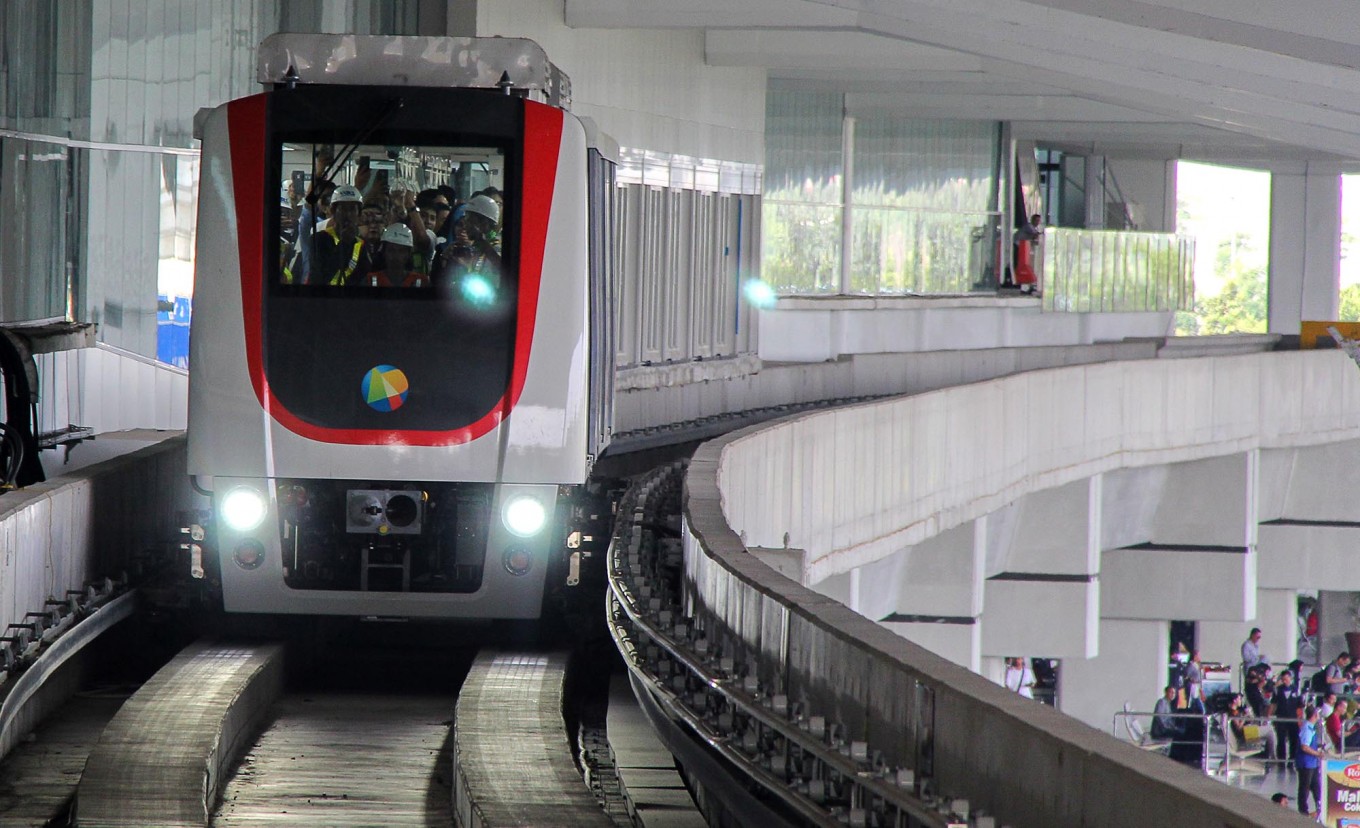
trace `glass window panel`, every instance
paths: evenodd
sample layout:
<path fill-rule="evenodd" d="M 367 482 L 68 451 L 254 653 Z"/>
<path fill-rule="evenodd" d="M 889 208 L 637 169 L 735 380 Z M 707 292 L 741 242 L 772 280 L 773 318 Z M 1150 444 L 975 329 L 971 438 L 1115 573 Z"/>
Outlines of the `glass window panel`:
<path fill-rule="evenodd" d="M 839 288 L 839 274 L 841 250 L 840 208 L 835 206 L 801 205 L 765 201 L 762 207 L 762 278 L 778 293 L 835 293 Z"/>
<path fill-rule="evenodd" d="M 995 204 L 995 172 L 999 133 L 995 122 L 929 120 L 882 116 L 870 116 L 856 120 L 854 145 L 855 159 L 852 201 L 857 205 L 890 206 L 952 212 L 989 211 Z"/>
<path fill-rule="evenodd" d="M 932 294 L 969 292 L 989 271 L 992 248 L 989 217 L 985 214 L 949 213 L 854 206 L 851 290 L 856 293 L 902 294 L 907 293 Z"/>
<path fill-rule="evenodd" d="M 776 86 L 767 93 L 766 132 L 766 159 L 764 194 L 766 200 L 832 204 L 840 204 L 842 183 L 842 135 L 843 103 L 841 94 L 780 89 Z"/>

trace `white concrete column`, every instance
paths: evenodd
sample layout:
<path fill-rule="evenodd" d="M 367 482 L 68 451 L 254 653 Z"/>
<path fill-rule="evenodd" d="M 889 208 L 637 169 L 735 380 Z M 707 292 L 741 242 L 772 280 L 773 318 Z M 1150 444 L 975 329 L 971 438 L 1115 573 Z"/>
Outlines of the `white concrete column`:
<path fill-rule="evenodd" d="M 982 624 L 982 651 L 985 656 L 1034 656 L 1054 658 L 1090 658 L 1098 652 L 1099 588 L 1096 579 L 1099 563 L 1101 476 L 1032 494 L 987 517 L 987 576 Z"/>
<path fill-rule="evenodd" d="M 1069 659 L 1062 661 L 1059 673 L 1059 710 L 1107 733 L 1111 732 L 1112 719 L 1127 700 L 1136 711 L 1150 711 L 1167 682 L 1169 623 L 1165 621 L 1148 621 L 1104 619 L 1100 623 L 1099 655 L 1090 659 Z"/>
<path fill-rule="evenodd" d="M 1102 617 L 1156 620 L 1211 620 L 1243 622 L 1256 616 L 1257 571 L 1256 558 L 1257 524 L 1258 452 L 1252 452 L 1166 466 L 1158 473 L 1107 475 L 1111 483 L 1105 487 L 1103 512 L 1108 524 L 1103 539 L 1119 538 L 1121 545 L 1103 550 L 1100 580 Z"/>
<path fill-rule="evenodd" d="M 1256 601 L 1257 613 L 1254 617 L 1241 622 L 1199 621 L 1196 626 L 1196 640 L 1202 661 L 1222 663 L 1231 667 L 1235 686 L 1237 681 L 1237 666 L 1240 661 L 1240 648 L 1252 627 L 1259 627 L 1263 634 L 1261 650 L 1272 663 L 1287 663 L 1297 657 L 1297 591 L 1293 589 L 1258 588 Z"/>
<path fill-rule="evenodd" d="M 1106 205 L 1105 160 L 1103 156 L 1090 155 L 1086 157 L 1085 180 L 1084 180 L 1086 200 L 1086 229 L 1103 229 L 1106 225 Z"/>
<path fill-rule="evenodd" d="M 1357 602 L 1355 592 L 1323 590 L 1319 594 L 1318 614 L 1319 618 L 1319 663 L 1325 663 L 1333 659 L 1342 651 L 1348 649 L 1344 633 L 1360 629 L 1356 619 Z"/>
<path fill-rule="evenodd" d="M 983 608 L 983 572 L 987 518 L 983 518 L 949 530 L 912 547 L 813 587 L 843 601 L 854 600 L 853 609 L 919 645 L 975 671 L 980 667 L 980 636 L 978 618 Z"/>
<path fill-rule="evenodd" d="M 1330 320 L 1336 318 L 1339 303 L 1340 203 L 1341 180 L 1338 169 L 1308 161 L 1300 171 L 1272 172 L 1268 331 L 1273 333 L 1299 334 L 1301 320 Z"/>

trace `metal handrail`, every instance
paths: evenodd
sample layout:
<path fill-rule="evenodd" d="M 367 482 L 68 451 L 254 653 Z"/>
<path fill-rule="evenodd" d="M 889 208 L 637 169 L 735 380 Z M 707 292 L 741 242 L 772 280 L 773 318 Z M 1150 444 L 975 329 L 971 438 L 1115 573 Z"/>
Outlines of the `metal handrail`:
<path fill-rule="evenodd" d="M 690 625 L 678 623 L 674 611 L 662 608 L 662 600 L 650 595 L 650 587 L 640 586 L 624 577 L 627 539 L 634 534 L 626 516 L 631 515 L 640 522 L 643 508 L 629 502 L 636 492 L 645 504 L 651 486 L 657 485 L 666 472 L 660 472 L 633 486 L 619 510 L 621 518 L 607 554 L 610 610 L 608 614 L 610 632 L 631 673 L 652 691 L 674 718 L 684 723 L 689 730 L 801 817 L 817 825 L 842 826 L 845 820 L 758 764 L 758 760 L 732 744 L 734 735 L 713 726 L 655 673 L 642 652 L 652 644 L 686 673 L 686 689 L 717 694 L 728 707 L 796 748 L 824 774 L 829 773 L 854 789 L 849 801 L 862 804 L 876 800 L 889 804 L 894 810 L 932 828 L 948 828 L 961 824 L 958 817 L 940 810 L 933 801 L 916 796 L 914 789 L 897 785 L 891 779 L 916 781 L 914 773 L 889 776 L 886 768 L 874 766 L 867 743 L 828 744 L 824 734 L 801 727 L 799 721 L 777 711 L 784 706 L 775 697 L 761 698 L 755 681 L 749 677 L 738 686 L 736 666 L 730 659 L 719 659 L 717 668 L 696 649 L 701 639 L 688 642 Z M 729 727 L 736 723 L 736 716 L 728 716 Z M 819 717 L 804 716 L 802 722 L 811 722 Z"/>

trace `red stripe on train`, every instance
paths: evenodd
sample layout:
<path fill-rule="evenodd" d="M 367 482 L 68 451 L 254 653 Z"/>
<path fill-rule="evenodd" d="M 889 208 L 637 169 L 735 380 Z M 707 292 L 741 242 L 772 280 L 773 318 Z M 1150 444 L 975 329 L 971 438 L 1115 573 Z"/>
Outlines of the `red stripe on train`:
<path fill-rule="evenodd" d="M 486 415 L 466 427 L 446 431 L 408 430 L 341 429 L 318 426 L 301 420 L 273 396 L 263 369 L 262 321 L 265 221 L 265 170 L 267 93 L 231 102 L 227 107 L 240 264 L 247 367 L 257 399 L 273 419 L 292 432 L 319 442 L 360 445 L 446 446 L 467 443 L 490 432 L 509 415 L 523 391 L 529 363 L 563 128 L 563 112 L 552 107 L 525 100 L 524 162 L 520 198 L 521 212 L 519 297 L 513 368 L 508 391 Z"/>

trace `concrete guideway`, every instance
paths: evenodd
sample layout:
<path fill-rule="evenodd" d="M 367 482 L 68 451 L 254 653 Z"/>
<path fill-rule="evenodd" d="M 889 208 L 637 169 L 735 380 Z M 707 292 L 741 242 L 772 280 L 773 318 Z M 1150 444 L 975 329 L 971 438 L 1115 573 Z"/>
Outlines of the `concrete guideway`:
<path fill-rule="evenodd" d="M 186 649 L 142 687 L 120 710 L 104 731 L 86 763 L 77 794 L 76 823 L 84 828 L 149 828 L 156 826 L 208 825 L 212 808 L 239 752 L 249 743 L 268 709 L 282 691 L 284 647 L 278 644 L 247 646 L 201 642 Z"/>
<path fill-rule="evenodd" d="M 1281 816 L 1270 804 L 1152 756 L 1019 696 L 897 635 L 802 584 L 862 565 L 1003 506 L 1019 497 L 1117 468 L 1200 460 L 1259 449 L 1317 445 L 1360 437 L 1360 372 L 1338 351 L 1145 361 L 1046 371 L 829 412 L 802 415 L 717 440 L 700 448 L 686 479 L 686 571 L 698 620 L 710 633 L 721 629 L 757 657 L 760 683 L 783 683 L 790 702 L 804 699 L 811 708 L 836 710 L 848 739 L 864 738 L 895 764 L 910 764 L 913 707 L 903 703 L 914 687 L 928 689 L 932 702 L 931 754 L 939 786 L 1006 815 L 1014 825 L 1144 826 L 1150 824 L 1277 825 Z M 792 581 L 745 552 L 752 547 L 786 549 L 795 558 Z M 1008 423 L 1044 424 L 1008 440 Z"/>
<path fill-rule="evenodd" d="M 601 809 L 572 762 L 562 714 L 567 654 L 484 651 L 479 654 L 460 691 L 454 723 L 454 799 L 456 823 L 464 828 L 497 828 L 546 825 L 611 827 L 614 823 Z"/>

